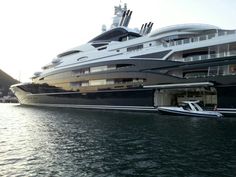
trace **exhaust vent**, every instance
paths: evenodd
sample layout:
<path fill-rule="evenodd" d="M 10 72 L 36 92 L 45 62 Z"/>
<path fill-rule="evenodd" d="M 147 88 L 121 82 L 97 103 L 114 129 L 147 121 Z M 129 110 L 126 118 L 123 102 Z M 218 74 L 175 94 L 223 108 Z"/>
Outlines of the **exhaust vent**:
<path fill-rule="evenodd" d="M 139 33 L 141 35 L 146 35 L 150 33 L 152 29 L 154 23 L 150 22 L 148 23 L 146 23 L 142 25 Z"/>

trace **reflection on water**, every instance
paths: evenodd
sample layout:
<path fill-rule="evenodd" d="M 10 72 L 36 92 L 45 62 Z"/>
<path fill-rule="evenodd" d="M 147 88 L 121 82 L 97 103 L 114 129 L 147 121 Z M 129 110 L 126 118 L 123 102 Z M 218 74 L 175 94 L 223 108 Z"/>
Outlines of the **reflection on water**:
<path fill-rule="evenodd" d="M 27 107 L 9 104 L 0 104 L 0 176 L 134 176 L 138 175 L 143 176 L 236 176 L 236 119 L 233 118 L 221 120 L 162 116 L 155 114 L 114 112 L 53 108 L 41 108 Z"/>

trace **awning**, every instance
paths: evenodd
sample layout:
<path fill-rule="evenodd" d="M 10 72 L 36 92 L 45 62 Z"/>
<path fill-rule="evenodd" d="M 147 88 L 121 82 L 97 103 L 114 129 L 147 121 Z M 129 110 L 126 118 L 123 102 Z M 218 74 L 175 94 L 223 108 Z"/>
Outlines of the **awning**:
<path fill-rule="evenodd" d="M 188 88 L 201 87 L 205 87 L 214 86 L 214 83 L 208 82 L 200 82 L 198 83 L 188 83 L 172 84 L 168 84 L 152 85 L 144 86 L 144 88 L 150 88 L 163 89 L 167 89 L 182 88 Z"/>

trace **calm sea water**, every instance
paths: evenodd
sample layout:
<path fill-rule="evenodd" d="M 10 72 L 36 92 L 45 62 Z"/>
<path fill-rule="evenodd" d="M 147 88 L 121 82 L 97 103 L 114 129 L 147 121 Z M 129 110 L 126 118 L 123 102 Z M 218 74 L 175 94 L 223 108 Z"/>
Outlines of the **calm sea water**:
<path fill-rule="evenodd" d="M 64 176 L 68 177 L 81 176 L 154 176 L 190 176 L 194 177 L 199 176 L 236 176 L 236 118 L 229 118 L 222 120 L 179 117 L 162 116 L 155 114 L 94 111 L 89 111 L 72 109 L 50 108 L 41 108 L 27 107 L 10 104 L 0 104 L 0 176 Z"/>

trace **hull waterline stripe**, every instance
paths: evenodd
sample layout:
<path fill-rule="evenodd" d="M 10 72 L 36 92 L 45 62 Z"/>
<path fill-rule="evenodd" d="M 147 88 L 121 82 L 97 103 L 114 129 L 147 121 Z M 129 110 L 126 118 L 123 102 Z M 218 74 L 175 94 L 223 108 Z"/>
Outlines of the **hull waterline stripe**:
<path fill-rule="evenodd" d="M 101 109 L 118 110 L 126 110 L 143 111 L 157 111 L 157 108 L 153 107 L 143 106 L 115 106 L 99 105 L 83 105 L 67 104 L 39 104 L 32 103 L 28 104 L 22 104 L 25 105 L 38 106 L 55 107 L 73 108 L 90 109 Z"/>
<path fill-rule="evenodd" d="M 47 96 L 52 95 L 62 95 L 77 94 L 85 94 L 96 93 L 100 93 L 115 92 L 127 92 L 131 91 L 129 92 L 136 91 L 143 91 L 152 90 L 150 89 L 129 89 L 127 90 L 100 90 L 92 92 L 63 92 L 47 93 L 29 93 L 26 95 L 31 96 L 45 96 L 49 95 Z"/>

